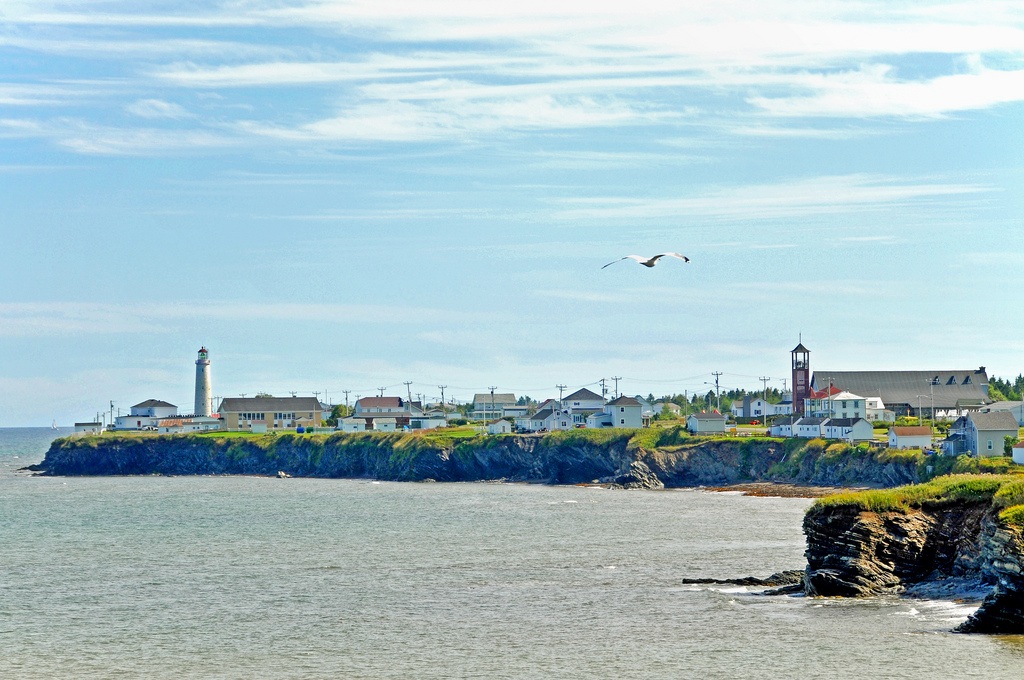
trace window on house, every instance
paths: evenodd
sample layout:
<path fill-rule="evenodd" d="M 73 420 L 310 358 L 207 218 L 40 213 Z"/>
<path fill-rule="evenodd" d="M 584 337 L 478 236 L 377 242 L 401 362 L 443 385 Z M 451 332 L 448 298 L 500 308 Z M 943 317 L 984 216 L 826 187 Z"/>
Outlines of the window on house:
<path fill-rule="evenodd" d="M 988 440 L 987 443 L 987 448 L 988 450 L 992 450 L 993 448 L 993 442 L 992 440 Z"/>
<path fill-rule="evenodd" d="M 964 379 L 962 384 L 965 385 L 972 384 L 972 382 L 970 376 L 966 376 Z"/>
<path fill-rule="evenodd" d="M 955 376 L 950 376 L 950 377 L 946 383 L 948 385 L 954 385 L 956 384 L 956 380 Z"/>
<path fill-rule="evenodd" d="M 624 424 L 625 423 L 624 419 L 620 419 L 620 424 Z"/>

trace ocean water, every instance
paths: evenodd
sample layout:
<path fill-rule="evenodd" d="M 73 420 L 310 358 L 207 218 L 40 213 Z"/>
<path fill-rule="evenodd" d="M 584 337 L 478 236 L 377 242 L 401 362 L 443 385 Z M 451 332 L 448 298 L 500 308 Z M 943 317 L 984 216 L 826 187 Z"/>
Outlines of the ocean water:
<path fill-rule="evenodd" d="M 54 431 L 38 429 L 0 429 L 0 678 L 1020 678 L 1024 673 L 1024 638 L 953 635 L 949 630 L 971 613 L 972 605 L 945 601 L 837 600 L 762 596 L 744 588 L 683 586 L 681 577 L 738 577 L 803 567 L 801 517 L 810 501 L 679 490 L 653 492 L 494 484 L 409 484 L 362 481 L 223 477 L 46 478 L 17 473 L 17 468 L 41 460 Z"/>

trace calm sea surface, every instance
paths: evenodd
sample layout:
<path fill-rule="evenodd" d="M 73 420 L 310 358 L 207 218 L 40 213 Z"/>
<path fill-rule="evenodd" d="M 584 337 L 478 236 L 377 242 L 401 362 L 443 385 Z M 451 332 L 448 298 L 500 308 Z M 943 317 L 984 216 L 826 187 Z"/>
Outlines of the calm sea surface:
<path fill-rule="evenodd" d="M 408 484 L 342 480 L 274 479 L 238 477 L 44 478 L 17 473 L 16 468 L 40 461 L 55 431 L 40 429 L 0 429 L 0 678 L 1024 678 L 1024 639 L 954 635 L 947 632 L 972 610 L 952 602 L 885 599 L 847 601 L 759 596 L 742 589 L 680 586 L 680 577 L 735 577 L 803 567 L 801 517 L 809 501 L 686 491 L 643 492 L 496 484 Z"/>

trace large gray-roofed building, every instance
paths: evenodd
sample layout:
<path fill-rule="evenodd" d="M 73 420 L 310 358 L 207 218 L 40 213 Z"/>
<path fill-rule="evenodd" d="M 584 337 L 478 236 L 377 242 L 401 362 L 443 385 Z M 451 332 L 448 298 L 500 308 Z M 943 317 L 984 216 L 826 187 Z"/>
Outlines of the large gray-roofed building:
<path fill-rule="evenodd" d="M 252 429 L 254 424 L 259 427 L 265 427 L 269 429 L 302 426 L 319 426 L 322 418 L 322 406 L 316 397 L 264 397 L 224 398 L 220 405 L 219 414 L 225 421 L 226 428 L 230 430 L 243 429 Z"/>
<path fill-rule="evenodd" d="M 824 389 L 830 382 L 837 387 L 862 397 L 880 397 L 886 407 L 900 415 L 916 412 L 919 407 L 927 413 L 934 407 L 935 411 L 960 411 L 976 409 L 991 401 L 988 397 L 988 378 L 984 367 L 970 370 L 855 371 L 814 370 L 811 386 L 818 390 Z"/>

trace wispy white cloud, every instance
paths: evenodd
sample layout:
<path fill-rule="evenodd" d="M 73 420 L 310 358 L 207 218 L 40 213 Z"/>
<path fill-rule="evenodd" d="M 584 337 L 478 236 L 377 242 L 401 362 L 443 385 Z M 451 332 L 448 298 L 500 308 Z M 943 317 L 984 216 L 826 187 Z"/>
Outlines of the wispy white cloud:
<path fill-rule="evenodd" d="M 286 127 L 247 120 L 239 124 L 238 129 L 254 135 L 292 141 L 326 140 L 371 141 L 422 141 L 463 138 L 468 140 L 479 134 L 510 130 L 530 130 L 599 127 L 640 123 L 662 118 L 669 114 L 648 111 L 626 102 L 611 100 L 599 101 L 591 98 L 543 96 L 526 99 L 474 100 L 414 103 L 396 100 L 364 103 L 342 111 L 339 115 L 294 127 Z"/>
<path fill-rule="evenodd" d="M 158 99 L 144 99 L 133 102 L 125 107 L 126 112 L 139 117 L 150 119 L 180 119 L 194 117 L 186 109 L 177 104 Z"/>
<path fill-rule="evenodd" d="M 43 138 L 72 151 L 90 155 L 167 155 L 186 154 L 198 150 L 229 147 L 241 143 L 238 139 L 222 132 L 198 129 L 144 128 L 130 128 L 96 125 L 79 119 L 59 118 L 45 121 L 22 119 L 0 119 L 0 137 Z"/>
<path fill-rule="evenodd" d="M 98 98 L 107 93 L 84 84 L 28 84 L 0 83 L 0 105 L 25 107 L 38 106 L 64 106 L 81 101 L 88 98 Z"/>
<path fill-rule="evenodd" d="M 809 75 L 804 78 L 804 84 L 813 94 L 776 97 L 752 97 L 751 103 L 775 116 L 823 116 L 849 118 L 881 116 L 912 117 L 932 117 L 954 112 L 989 108 L 996 105 L 1024 101 L 1024 69 L 1010 71 L 983 69 L 976 73 L 946 75 L 922 81 L 899 80 L 894 76 L 892 67 L 877 65 L 853 72 Z"/>
<path fill-rule="evenodd" d="M 593 199 L 564 199 L 563 204 L 567 206 L 556 215 L 565 220 L 594 219 L 683 218 L 698 217 L 755 219 L 866 210 L 912 202 L 990 193 L 995 190 L 988 185 L 930 180 L 913 181 L 905 178 L 854 174 L 801 179 L 785 182 L 707 189 L 702 195 L 688 198 L 638 198 L 608 197 Z"/>
<path fill-rule="evenodd" d="M 260 320 L 289 322 L 309 322 L 394 325 L 428 321 L 454 314 L 452 310 L 396 305 L 356 305 L 321 303 L 300 303 L 238 304 L 229 302 L 167 303 L 153 301 L 145 305 L 107 303 L 41 302 L 0 303 L 0 337 L 12 337 L 89 334 L 124 334 L 169 332 L 183 323 L 202 318 L 222 322 Z M 464 319 L 472 316 L 461 312 L 457 315 Z M 479 319 L 488 318 L 485 313 Z"/>

